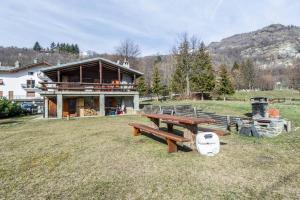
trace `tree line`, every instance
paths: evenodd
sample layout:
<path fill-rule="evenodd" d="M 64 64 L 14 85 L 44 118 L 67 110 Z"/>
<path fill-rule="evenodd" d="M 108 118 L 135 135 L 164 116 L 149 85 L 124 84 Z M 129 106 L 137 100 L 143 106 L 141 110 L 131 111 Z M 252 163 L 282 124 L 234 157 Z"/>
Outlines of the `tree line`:
<path fill-rule="evenodd" d="M 79 55 L 80 51 L 78 44 L 60 43 L 58 43 L 52 42 L 49 47 L 44 48 L 40 45 L 38 41 L 34 43 L 33 50 L 38 52 L 45 51 L 53 53 L 54 52 L 63 53 L 67 53 Z"/>
<path fill-rule="evenodd" d="M 142 97 L 148 94 L 153 94 L 159 97 L 160 95 L 177 94 L 183 97 L 190 97 L 192 93 L 199 93 L 203 96 L 204 93 L 213 93 L 224 96 L 234 94 L 234 87 L 229 73 L 225 64 L 221 65 L 217 72 L 213 68 L 211 57 L 205 46 L 206 45 L 195 37 L 188 38 L 188 34 L 184 34 L 181 39 L 178 45 L 173 48 L 173 56 L 175 60 L 175 69 L 170 78 L 169 84 L 162 84 L 160 72 L 158 66 L 161 61 L 160 55 L 158 56 L 154 63 L 154 68 L 152 76 L 151 83 L 147 85 L 143 76 L 137 80 L 137 87 Z"/>

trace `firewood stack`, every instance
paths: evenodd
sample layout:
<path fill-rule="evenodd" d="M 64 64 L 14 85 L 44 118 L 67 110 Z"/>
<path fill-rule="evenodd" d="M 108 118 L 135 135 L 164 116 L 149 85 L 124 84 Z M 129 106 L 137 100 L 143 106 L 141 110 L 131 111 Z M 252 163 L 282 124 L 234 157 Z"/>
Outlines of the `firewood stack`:
<path fill-rule="evenodd" d="M 84 116 L 90 116 L 97 115 L 97 111 L 94 109 L 84 109 Z"/>

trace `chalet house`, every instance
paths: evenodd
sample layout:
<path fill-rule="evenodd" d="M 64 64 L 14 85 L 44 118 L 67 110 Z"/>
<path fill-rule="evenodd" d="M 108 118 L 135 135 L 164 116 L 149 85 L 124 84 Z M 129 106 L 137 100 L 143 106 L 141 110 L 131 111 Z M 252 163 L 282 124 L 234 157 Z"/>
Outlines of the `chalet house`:
<path fill-rule="evenodd" d="M 103 58 L 94 58 L 81 61 L 69 63 L 48 68 L 42 71 L 51 81 L 45 82 L 41 82 L 41 86 L 42 92 L 40 93 L 44 98 L 44 105 L 45 109 L 44 118 L 51 118 L 76 117 L 98 115 L 102 116 L 107 115 L 128 114 L 133 113 L 139 109 L 139 94 L 136 90 L 135 83 L 136 78 L 143 75 L 142 73 L 129 67 L 128 64 L 122 65 Z"/>
<path fill-rule="evenodd" d="M 18 61 L 15 64 L 15 66 L 0 66 L 0 98 L 5 97 L 13 101 L 18 102 L 32 102 L 43 105 L 43 98 L 39 94 L 40 91 L 38 83 L 42 81 L 46 81 L 49 79 L 40 71 L 50 66 L 47 62 L 39 62 L 35 59 L 32 64 L 22 66 Z"/>

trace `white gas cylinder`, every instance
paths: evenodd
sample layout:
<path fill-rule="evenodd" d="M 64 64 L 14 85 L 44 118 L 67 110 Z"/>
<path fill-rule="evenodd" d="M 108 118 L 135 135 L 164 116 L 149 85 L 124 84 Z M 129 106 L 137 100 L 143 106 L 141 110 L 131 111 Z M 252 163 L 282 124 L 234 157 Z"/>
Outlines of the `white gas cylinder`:
<path fill-rule="evenodd" d="M 213 156 L 219 153 L 220 149 L 220 143 L 219 138 L 217 134 L 213 132 L 198 132 L 198 133 L 196 137 L 196 146 L 199 153 L 203 155 L 209 156 Z"/>

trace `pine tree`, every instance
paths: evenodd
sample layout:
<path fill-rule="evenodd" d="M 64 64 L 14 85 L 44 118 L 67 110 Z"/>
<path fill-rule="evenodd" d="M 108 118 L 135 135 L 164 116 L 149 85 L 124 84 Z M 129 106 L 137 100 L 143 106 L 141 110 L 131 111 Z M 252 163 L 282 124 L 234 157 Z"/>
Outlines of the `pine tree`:
<path fill-rule="evenodd" d="M 137 91 L 139 92 L 140 96 L 145 96 L 147 93 L 147 88 L 144 77 L 143 76 L 137 79 Z"/>
<path fill-rule="evenodd" d="M 80 52 L 80 50 L 78 44 L 75 44 L 74 48 L 75 52 L 76 55 L 77 53 L 77 56 Z"/>
<path fill-rule="evenodd" d="M 33 47 L 33 50 L 39 52 L 43 49 L 42 48 L 39 43 L 38 41 L 36 42 L 35 43 Z"/>
<path fill-rule="evenodd" d="M 172 77 L 170 87 L 172 92 L 175 93 L 183 94 L 185 90 L 186 86 L 185 83 L 185 79 L 184 75 L 179 67 L 177 67 L 174 72 Z"/>
<path fill-rule="evenodd" d="M 157 66 L 155 66 L 154 69 L 152 77 L 152 93 L 156 95 L 157 97 L 157 101 L 160 94 L 161 96 L 162 88 L 160 76 L 159 70 Z"/>
<path fill-rule="evenodd" d="M 202 100 L 203 98 L 203 93 L 206 92 L 212 92 L 215 86 L 215 77 L 212 66 L 211 58 L 205 47 L 203 41 L 195 54 L 195 56 L 194 61 L 192 67 L 192 73 L 191 80 L 192 90 L 196 92 L 201 92 L 202 94 Z"/>
<path fill-rule="evenodd" d="M 56 47 L 56 45 L 53 41 L 50 45 L 51 52 L 55 52 L 54 51 Z"/>
<path fill-rule="evenodd" d="M 232 83 L 229 77 L 229 75 L 227 71 L 226 66 L 225 64 L 222 64 L 220 68 L 220 78 L 217 84 L 216 89 L 217 94 L 222 95 L 223 95 L 224 101 L 225 101 L 226 94 L 227 95 L 231 95 L 235 93 L 234 88 Z"/>
<path fill-rule="evenodd" d="M 177 93 L 183 94 L 185 90 L 187 96 L 191 95 L 190 94 L 190 80 L 191 66 L 190 45 L 187 34 L 184 34 L 181 41 L 179 45 L 175 50 L 174 48 L 174 56 L 176 60 L 176 69 L 174 74 L 173 75 L 172 79 L 171 88 L 173 92 L 179 92 Z"/>

